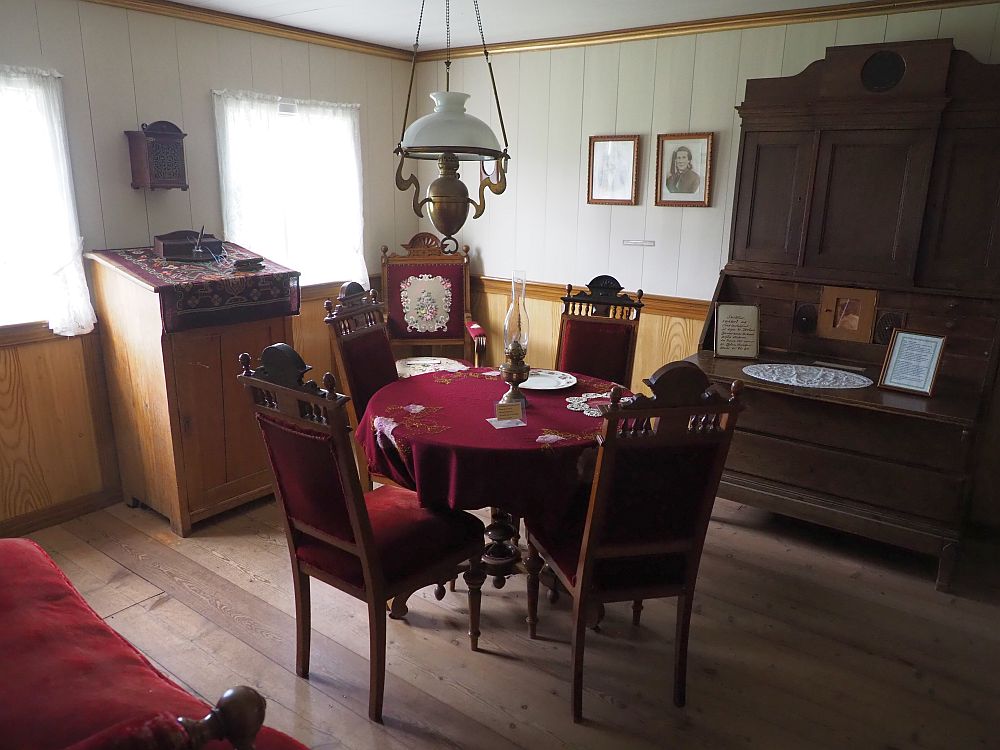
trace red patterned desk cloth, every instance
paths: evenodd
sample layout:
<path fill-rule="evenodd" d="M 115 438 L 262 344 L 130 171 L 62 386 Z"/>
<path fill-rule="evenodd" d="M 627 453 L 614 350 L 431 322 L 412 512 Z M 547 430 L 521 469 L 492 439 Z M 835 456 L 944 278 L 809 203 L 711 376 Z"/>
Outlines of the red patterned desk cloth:
<path fill-rule="evenodd" d="M 163 329 L 167 333 L 202 327 L 293 315 L 298 313 L 300 304 L 299 273 L 263 258 L 263 268 L 253 271 L 237 270 L 232 266 L 235 260 L 260 256 L 232 243 L 226 243 L 227 251 L 216 262 L 187 262 L 161 258 L 150 248 L 135 248 L 93 251 L 92 255 L 151 286 L 159 296 Z"/>
<path fill-rule="evenodd" d="M 473 509 L 496 506 L 520 516 L 548 524 L 559 523 L 589 485 L 594 463 L 583 457 L 588 448 L 594 450 L 603 419 L 567 409 L 567 397 L 611 391 L 609 382 L 578 375 L 577 385 L 562 390 L 528 391 L 527 426 L 495 430 L 485 419 L 494 417 L 494 405 L 508 387 L 493 370 L 479 368 L 451 373 L 429 373 L 394 382 L 378 391 L 369 402 L 356 434 L 367 456 L 370 470 L 417 491 L 423 506 Z"/>

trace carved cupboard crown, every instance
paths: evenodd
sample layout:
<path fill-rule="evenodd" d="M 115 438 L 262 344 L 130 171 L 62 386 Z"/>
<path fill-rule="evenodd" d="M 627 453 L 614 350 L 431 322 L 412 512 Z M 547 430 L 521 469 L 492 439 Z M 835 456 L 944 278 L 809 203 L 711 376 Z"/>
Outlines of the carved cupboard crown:
<path fill-rule="evenodd" d="M 825 363 L 858 368 L 876 382 L 894 327 L 948 337 L 933 398 L 872 388 L 826 392 L 747 381 L 746 412 L 732 445 L 720 495 L 941 556 L 938 584 L 946 588 L 966 518 L 1000 527 L 1000 471 L 994 458 L 1000 431 L 1000 410 L 996 401 L 1000 313 L 1000 65 L 984 65 L 944 40 L 832 48 L 797 76 L 747 81 L 745 102 L 738 108 L 742 121 L 730 258 L 716 291 L 715 301 L 760 306 L 762 362 Z M 853 288 L 868 307 L 869 324 L 847 335 L 832 335 L 827 317 L 829 293 Z M 720 383 L 738 376 L 744 363 L 712 357 L 713 320 L 708 318 L 696 360 Z"/>

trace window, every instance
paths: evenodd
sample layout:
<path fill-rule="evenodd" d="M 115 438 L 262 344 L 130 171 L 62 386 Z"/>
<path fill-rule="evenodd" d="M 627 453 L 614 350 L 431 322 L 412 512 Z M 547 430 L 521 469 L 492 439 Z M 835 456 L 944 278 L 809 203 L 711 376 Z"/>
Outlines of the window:
<path fill-rule="evenodd" d="M 363 228 L 359 106 L 287 99 L 242 91 L 215 91 L 214 96 L 225 238 L 300 272 L 302 285 L 336 281 L 357 281 L 369 286 L 362 248 Z"/>
<path fill-rule="evenodd" d="M 95 319 L 82 266 L 82 239 L 79 235 L 59 73 L 0 65 L 0 144 L 4 144 L 3 177 L 0 181 L 0 226 L 4 235 L 0 241 L 0 326 L 46 319 L 55 334 L 73 335 L 92 331 Z"/>

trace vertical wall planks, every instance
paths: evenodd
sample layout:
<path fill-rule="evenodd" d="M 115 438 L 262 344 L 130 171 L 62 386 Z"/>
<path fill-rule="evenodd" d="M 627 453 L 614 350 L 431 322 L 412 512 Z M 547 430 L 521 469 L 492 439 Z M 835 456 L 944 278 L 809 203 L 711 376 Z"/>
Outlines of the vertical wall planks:
<path fill-rule="evenodd" d="M 519 112 L 519 150 L 518 185 L 532 185 L 532 190 L 515 190 L 511 197 L 515 201 L 518 218 L 513 255 L 508 248 L 508 257 L 514 268 L 526 270 L 528 279 L 542 278 L 543 266 L 542 256 L 549 251 L 544 245 L 548 198 L 547 179 L 550 156 L 547 151 L 549 140 L 549 120 L 550 52 L 542 51 L 523 54 L 520 61 Z"/>
<path fill-rule="evenodd" d="M 285 97 L 307 99 L 311 97 L 310 86 L 309 45 L 298 42 L 282 39 L 281 44 L 281 66 L 282 82 L 281 95 Z"/>
<path fill-rule="evenodd" d="M 648 72 L 654 68 L 656 59 L 656 43 L 653 39 L 621 44 L 619 63 L 619 91 L 617 99 L 616 134 L 639 134 L 638 202 L 636 206 L 612 206 L 609 239 L 609 270 L 626 289 L 634 290 L 641 285 L 645 247 L 638 246 L 623 246 L 622 241 L 628 239 L 641 239 L 645 237 L 647 211 L 653 199 L 647 190 L 648 184 L 646 178 L 651 166 L 645 157 L 651 128 L 654 81 Z M 651 167 L 655 173 L 655 160 Z"/>
<path fill-rule="evenodd" d="M 882 43 L 885 39 L 887 16 L 870 16 L 859 18 L 838 20 L 837 25 L 835 44 L 839 46 L 878 43 Z"/>
<path fill-rule="evenodd" d="M 393 152 L 390 156 L 392 169 L 386 189 L 391 191 L 395 222 L 395 243 L 397 247 L 407 241 L 418 229 L 418 220 L 412 209 L 411 194 L 400 191 L 395 188 L 395 173 L 398 163 L 398 157 Z M 390 150 L 395 148 L 402 132 L 405 105 L 410 78 L 411 64 L 400 61 L 391 61 L 391 86 L 392 92 L 391 131 L 392 139 L 385 147 Z"/>
<path fill-rule="evenodd" d="M 43 65 L 39 31 L 34 0 L 3 0 L 0 4 L 0 64 L 38 67 Z"/>
<path fill-rule="evenodd" d="M 937 38 L 941 15 L 940 9 L 909 13 L 893 14 L 887 17 L 885 40 L 887 42 Z"/>
<path fill-rule="evenodd" d="M 375 273 L 380 263 L 379 247 L 385 243 L 391 247 L 395 242 L 394 202 L 388 199 L 391 191 L 395 192 L 393 170 L 394 166 L 392 150 L 395 143 L 394 136 L 391 65 L 391 60 L 371 57 L 365 61 L 366 98 L 366 131 L 362 137 L 367 150 L 368 168 L 364 175 L 366 197 L 365 212 L 365 223 L 371 227 L 372 243 L 364 249 L 370 273 Z"/>
<path fill-rule="evenodd" d="M 136 110 L 128 18 L 125 10 L 81 2 L 79 9 L 100 191 L 106 241 L 109 247 L 145 246 L 150 240 L 144 191 L 131 189 L 131 174 L 125 130 L 136 130 L 139 124 Z"/>
<path fill-rule="evenodd" d="M 578 238 L 577 218 L 579 214 L 580 154 L 585 147 L 581 129 L 583 90 L 583 63 L 585 52 L 580 48 L 551 51 L 551 81 L 548 105 L 548 142 L 546 147 L 549 163 L 547 175 L 547 200 L 545 220 L 539 234 L 544 230 L 544 239 L 541 243 L 540 279 L 561 279 L 566 282 L 581 283 L 590 279 L 577 278 L 576 269 Z"/>
<path fill-rule="evenodd" d="M 187 133 L 181 102 L 181 89 L 179 77 L 178 46 L 175 31 L 175 20 L 167 17 L 129 11 L 128 19 L 136 102 L 136 113 L 140 124 L 164 120 L 170 121 Z M 191 201 L 188 192 L 177 189 L 164 190 L 145 190 L 150 236 L 192 227 Z M 185 137 L 185 152 L 188 145 Z"/>
<path fill-rule="evenodd" d="M 825 57 L 825 48 L 835 45 L 837 25 L 837 21 L 825 21 L 820 23 L 797 24 L 789 25 L 786 30 L 784 50 L 783 54 L 781 74 L 785 76 L 798 74 L 814 61 Z"/>
<path fill-rule="evenodd" d="M 955 47 L 969 52 L 980 62 L 989 63 L 1000 4 L 983 5 L 954 8 L 947 8 L 941 11 L 941 21 L 938 33 L 939 38 L 953 38 Z"/>
<path fill-rule="evenodd" d="M 514 250 L 516 246 L 516 229 L 519 221 L 517 195 L 526 183 L 521 180 L 521 170 L 526 164 L 521 149 L 521 134 L 519 97 L 522 55 L 500 55 L 492 60 L 497 86 L 500 92 L 504 119 L 512 158 L 509 165 L 508 188 L 502 196 L 491 196 L 487 213 L 492 212 L 490 219 L 491 237 L 482 247 L 483 272 L 489 275 L 508 277 L 514 268 Z M 491 105 L 489 122 L 495 134 L 500 138 L 500 126 L 495 104 Z"/>
<path fill-rule="evenodd" d="M 577 264 L 574 274 L 587 280 L 608 270 L 610 265 L 611 206 L 587 204 L 589 173 L 589 136 L 615 134 L 619 78 L 620 43 L 585 48 L 584 65 L 584 80 L 581 135 L 578 237 Z"/>
<path fill-rule="evenodd" d="M 711 187 L 711 207 L 684 208 L 677 293 L 681 297 L 704 299 L 710 297 L 715 286 L 719 270 L 727 255 L 722 244 L 730 184 L 730 156 L 733 122 L 732 109 L 739 64 L 739 31 L 698 35 L 697 42 L 691 110 L 691 128 L 693 132 L 714 131 L 715 137 Z"/>
<path fill-rule="evenodd" d="M 251 59 L 251 88 L 257 92 L 280 96 L 283 92 L 282 61 L 282 40 L 274 37 L 258 33 L 250 33 Z"/>
<path fill-rule="evenodd" d="M 53 67 L 63 75 L 62 88 L 78 218 L 85 248 L 89 249 L 106 247 L 95 150 L 79 16 L 78 3 L 61 0 L 37 0 L 36 8 L 44 67 Z"/>
<path fill-rule="evenodd" d="M 646 236 L 658 243 L 652 248 L 647 248 L 644 257 L 642 289 L 662 294 L 676 294 L 683 210 L 679 208 L 655 206 L 657 134 L 689 132 L 696 43 L 696 37 L 691 35 L 657 39 L 653 93 L 652 121 L 648 146 L 644 155 L 649 166 L 647 182 L 648 197 L 646 225 Z"/>

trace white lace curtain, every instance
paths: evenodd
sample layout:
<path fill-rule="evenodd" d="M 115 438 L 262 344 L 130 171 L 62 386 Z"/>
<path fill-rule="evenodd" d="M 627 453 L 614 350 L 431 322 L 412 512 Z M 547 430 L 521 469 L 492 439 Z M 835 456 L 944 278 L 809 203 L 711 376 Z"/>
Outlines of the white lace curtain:
<path fill-rule="evenodd" d="M 281 98 L 245 91 L 214 91 L 216 126 L 225 238 L 300 272 L 302 285 L 334 281 L 357 281 L 368 287 L 368 276 L 363 254 L 363 193 L 358 105 Z"/>
<path fill-rule="evenodd" d="M 0 243 L 0 325 L 45 319 L 54 333 L 69 336 L 93 331 L 95 320 L 82 264 L 82 242 L 76 209 L 61 89 L 61 76 L 53 71 L 0 65 L 0 143 L 6 144 L 3 159 L 4 178 L 0 182 L 0 225 L 4 234 Z"/>

